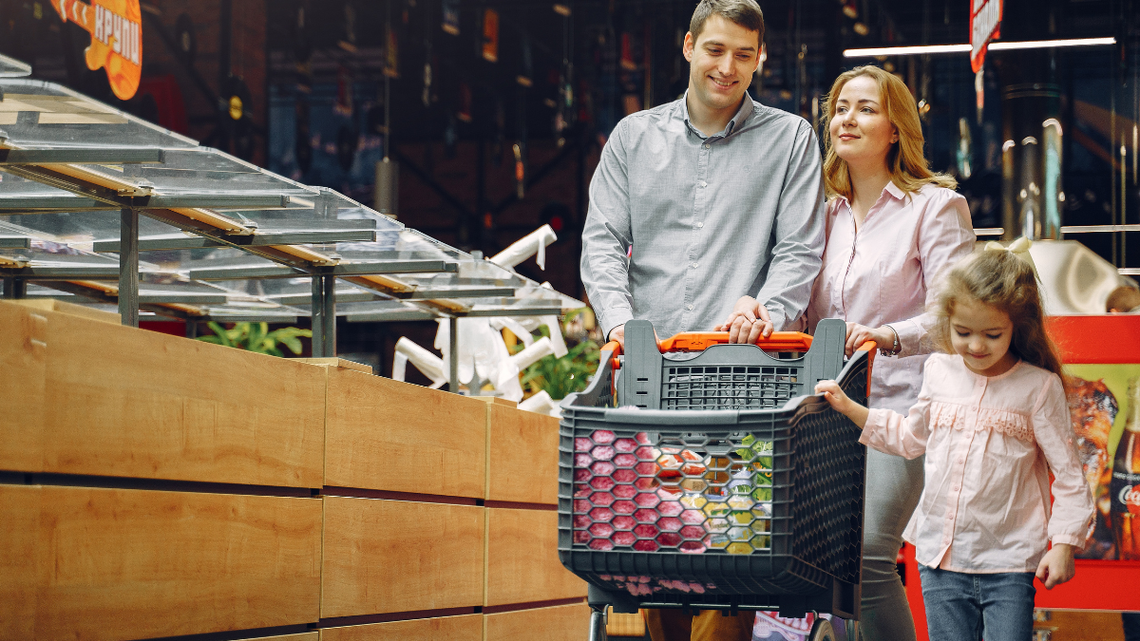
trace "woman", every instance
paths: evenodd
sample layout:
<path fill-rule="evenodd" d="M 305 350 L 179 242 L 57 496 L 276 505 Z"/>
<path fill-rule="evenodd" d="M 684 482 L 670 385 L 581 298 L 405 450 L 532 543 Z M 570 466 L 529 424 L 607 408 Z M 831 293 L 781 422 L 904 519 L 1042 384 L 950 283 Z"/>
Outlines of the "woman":
<path fill-rule="evenodd" d="M 914 99 L 901 79 L 874 66 L 862 66 L 838 76 L 831 89 L 824 118 L 829 118 L 829 136 L 825 144 L 824 179 L 828 194 L 827 241 L 821 273 L 815 284 L 807 315 L 809 330 L 822 318 L 843 318 L 848 322 L 847 353 L 871 339 L 883 350 L 873 367 L 869 407 L 890 409 L 905 414 L 917 398 L 925 361 L 932 348 L 924 339 L 935 320 L 923 311 L 935 298 L 935 282 L 941 270 L 971 252 L 975 239 L 965 198 L 953 192 L 956 182 L 949 176 L 932 173 L 923 154 L 924 139 Z M 868 450 L 862 580 L 861 629 L 866 640 L 915 640 L 914 625 L 895 563 L 902 535 L 923 488 L 923 462 Z M 739 300 L 725 325 L 734 341 L 754 341 L 759 332 L 756 300 L 746 297 Z"/>

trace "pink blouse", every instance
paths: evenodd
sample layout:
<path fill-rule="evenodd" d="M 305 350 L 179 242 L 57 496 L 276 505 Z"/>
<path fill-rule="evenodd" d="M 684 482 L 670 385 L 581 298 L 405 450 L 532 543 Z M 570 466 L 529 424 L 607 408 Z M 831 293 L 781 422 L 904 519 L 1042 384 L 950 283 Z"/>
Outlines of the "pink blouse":
<path fill-rule="evenodd" d="M 872 448 L 913 459 L 925 452 L 925 485 L 919 505 L 903 538 L 916 545 L 916 560 L 927 566 L 968 573 L 1035 572 L 1049 541 L 1082 547 L 1095 514 L 1092 498 L 1077 455 L 1066 396 L 1059 376 L 1021 361 L 1002 375 L 987 377 L 970 372 L 958 355 L 936 354 L 929 357 L 918 400 L 906 417 L 886 409 L 871 409 L 860 441 Z M 1054 474 L 1051 508 L 1049 471 Z"/>
<path fill-rule="evenodd" d="M 948 266 L 972 252 L 975 239 L 966 200 L 952 190 L 927 184 L 917 192 L 907 195 L 893 183 L 888 183 L 856 234 L 854 217 L 847 199 L 839 197 L 829 202 L 826 221 L 827 237 L 822 270 L 815 283 L 806 317 L 810 329 L 822 318 L 839 318 L 871 327 L 889 324 L 899 333 L 901 352 L 896 356 L 875 358 L 869 402 L 870 407 L 887 407 L 903 414 L 914 403 L 922 376 L 923 364 L 932 347 L 922 342 L 935 318 L 924 314 L 926 305 L 935 298 L 935 278 Z"/>

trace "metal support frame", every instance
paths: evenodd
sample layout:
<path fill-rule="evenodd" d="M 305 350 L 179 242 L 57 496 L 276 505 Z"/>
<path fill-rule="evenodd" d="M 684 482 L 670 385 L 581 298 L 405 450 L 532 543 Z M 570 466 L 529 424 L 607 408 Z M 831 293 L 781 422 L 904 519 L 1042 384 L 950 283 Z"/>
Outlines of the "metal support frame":
<path fill-rule="evenodd" d="M 449 391 L 455 393 L 459 393 L 459 376 L 458 371 L 459 367 L 458 342 L 458 318 L 453 316 L 448 319 L 449 325 Z"/>
<path fill-rule="evenodd" d="M 184 234 L 156 236 L 140 239 L 140 251 L 178 250 L 243 246 L 262 246 L 346 242 L 350 241 L 371 242 L 376 240 L 376 231 L 372 229 L 363 229 L 353 230 L 338 230 L 303 232 L 260 233 L 252 236 L 235 236 L 225 243 L 205 236 Z M 92 248 L 97 252 L 115 253 L 119 251 L 119 242 L 114 240 L 95 241 Z"/>
<path fill-rule="evenodd" d="M 458 263 L 439 260 L 413 260 L 391 260 L 382 262 L 348 263 L 320 269 L 318 273 L 338 277 L 343 277 L 374 275 L 428 273 L 453 273 L 458 271 Z M 239 266 L 191 270 L 189 276 L 193 280 L 207 281 L 216 280 L 235 280 L 251 278 L 294 278 L 307 275 L 303 269 L 277 265 L 269 266 Z"/>
<path fill-rule="evenodd" d="M 312 275 L 312 307 L 311 311 L 312 327 L 312 357 L 332 357 L 336 355 L 336 319 L 335 276 L 329 275 Z"/>
<path fill-rule="evenodd" d="M 156 148 L 104 148 L 70 148 L 48 149 L 0 149 L 0 165 L 80 164 L 116 164 L 163 163 L 164 150 Z"/>
<path fill-rule="evenodd" d="M 121 210 L 121 222 L 120 239 L 121 249 L 119 263 L 118 310 L 124 326 L 139 327 L 139 213 L 137 209 L 125 208 Z"/>
<path fill-rule="evenodd" d="M 12 277 L 5 277 L 3 280 L 3 298 L 8 300 L 23 299 L 27 297 L 27 283 L 24 279 Z"/>

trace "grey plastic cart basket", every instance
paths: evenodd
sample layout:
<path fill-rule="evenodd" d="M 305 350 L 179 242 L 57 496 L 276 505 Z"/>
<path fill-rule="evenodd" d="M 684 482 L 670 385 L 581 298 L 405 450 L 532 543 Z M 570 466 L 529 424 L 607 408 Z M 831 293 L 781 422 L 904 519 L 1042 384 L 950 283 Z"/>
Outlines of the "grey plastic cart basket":
<path fill-rule="evenodd" d="M 651 323 L 633 320 L 625 325 L 626 351 L 615 393 L 611 352 L 602 352 L 602 363 L 589 388 L 563 400 L 560 428 L 559 553 L 563 565 L 590 584 L 590 605 L 609 604 L 622 613 L 642 607 L 676 607 L 702 609 L 777 609 L 784 616 L 801 616 L 807 609 L 857 619 L 860 573 L 866 448 L 858 443 L 860 429 L 812 392 L 817 381 L 834 378 L 851 398 L 865 404 L 870 366 L 868 352 L 859 351 L 844 364 L 845 323 L 830 318 L 820 322 L 809 350 L 797 358 L 775 359 L 754 345 L 714 345 L 698 355 L 660 355 Z"/>

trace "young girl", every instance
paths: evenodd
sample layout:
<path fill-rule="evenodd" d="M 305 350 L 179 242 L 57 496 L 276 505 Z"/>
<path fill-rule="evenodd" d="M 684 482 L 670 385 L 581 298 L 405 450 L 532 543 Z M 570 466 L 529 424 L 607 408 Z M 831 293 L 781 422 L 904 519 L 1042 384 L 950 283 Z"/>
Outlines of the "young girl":
<path fill-rule="evenodd" d="M 1058 357 L 1045 332 L 1043 311 L 1032 265 L 1000 247 L 967 257 L 948 273 L 935 307 L 939 318 L 932 334 L 941 352 L 928 359 L 918 400 L 905 417 L 887 409 L 868 409 L 850 400 L 834 381 L 820 381 L 815 390 L 864 430 L 860 441 L 876 449 L 912 458 L 925 453 L 925 488 L 906 537 L 916 546 L 930 638 L 938 640 L 1028 641 L 1031 637 L 1036 575 L 1048 590 L 1074 576 L 1074 547 L 1083 546 L 1095 509 L 1077 457 Z M 1049 471 L 1054 474 L 1051 515 Z"/>

